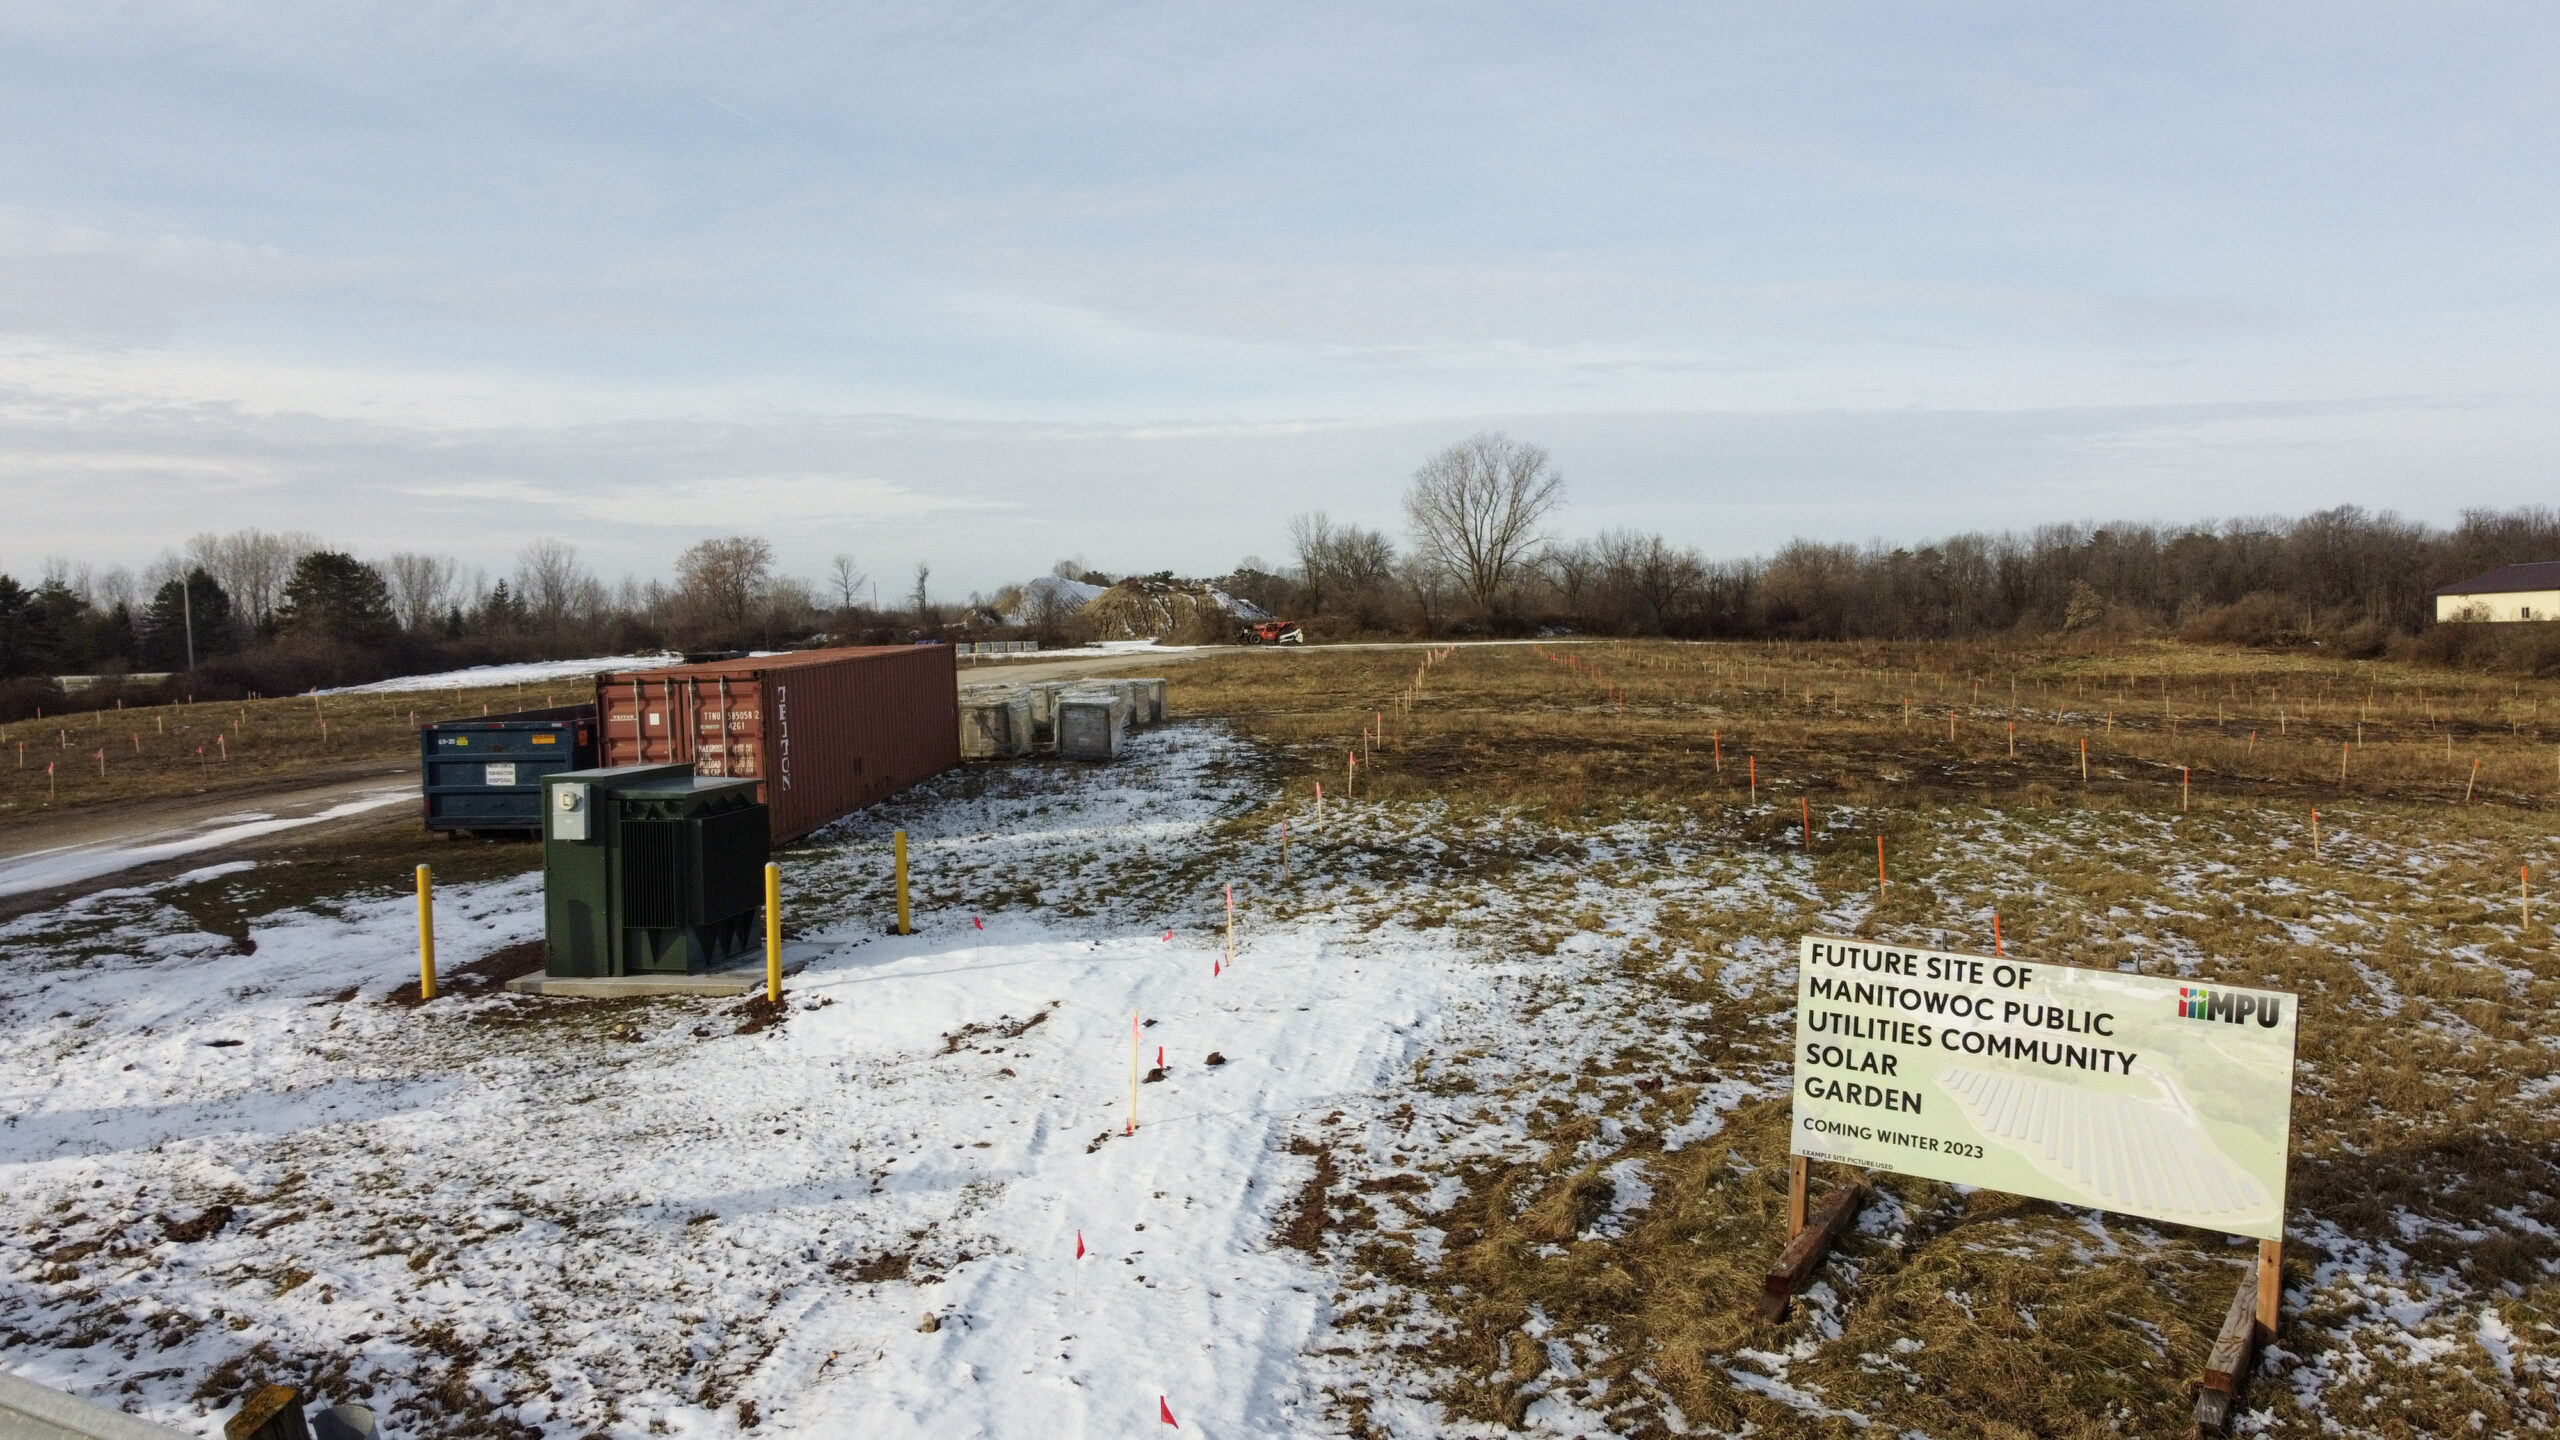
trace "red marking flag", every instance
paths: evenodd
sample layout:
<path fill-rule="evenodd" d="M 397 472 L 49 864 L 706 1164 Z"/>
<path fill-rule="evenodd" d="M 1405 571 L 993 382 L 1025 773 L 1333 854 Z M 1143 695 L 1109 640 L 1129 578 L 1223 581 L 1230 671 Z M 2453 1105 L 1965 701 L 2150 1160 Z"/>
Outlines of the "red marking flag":
<path fill-rule="evenodd" d="M 1086 1252 L 1086 1247 L 1079 1228 L 1076 1233 L 1076 1247 L 1075 1258 L 1079 1259 L 1083 1258 Z"/>
<path fill-rule="evenodd" d="M 1164 1397 L 1160 1397 L 1160 1419 L 1162 1424 L 1169 1427 L 1179 1428 L 1178 1423 L 1171 1414 L 1169 1406 Z"/>

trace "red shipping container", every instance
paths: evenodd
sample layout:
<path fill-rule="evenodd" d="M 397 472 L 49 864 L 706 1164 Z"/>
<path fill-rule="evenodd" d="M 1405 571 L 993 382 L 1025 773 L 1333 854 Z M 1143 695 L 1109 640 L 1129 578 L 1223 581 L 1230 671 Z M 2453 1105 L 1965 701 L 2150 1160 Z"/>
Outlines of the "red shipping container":
<path fill-rule="evenodd" d="M 772 842 L 783 843 L 959 764 L 955 650 L 946 644 L 831 649 L 598 676 L 599 763 L 606 766 L 692 761 L 701 776 L 758 778 L 760 800 L 769 807 Z"/>

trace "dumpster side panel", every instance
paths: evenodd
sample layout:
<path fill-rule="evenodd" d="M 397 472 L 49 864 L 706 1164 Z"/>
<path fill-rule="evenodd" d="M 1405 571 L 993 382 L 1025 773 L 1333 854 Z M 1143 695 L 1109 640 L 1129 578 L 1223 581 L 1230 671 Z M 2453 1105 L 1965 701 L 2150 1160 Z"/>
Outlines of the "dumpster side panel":
<path fill-rule="evenodd" d="M 594 710 L 582 705 L 432 722 L 420 728 L 422 808 L 428 829 L 538 830 L 542 822 L 540 786 L 543 777 L 596 764 Z"/>
<path fill-rule="evenodd" d="M 772 842 L 784 843 L 960 763 L 955 655 L 949 646 L 899 646 L 821 651 L 599 677 L 597 683 L 603 765 L 693 761 L 703 775 L 759 779 L 759 797 L 770 809 Z"/>

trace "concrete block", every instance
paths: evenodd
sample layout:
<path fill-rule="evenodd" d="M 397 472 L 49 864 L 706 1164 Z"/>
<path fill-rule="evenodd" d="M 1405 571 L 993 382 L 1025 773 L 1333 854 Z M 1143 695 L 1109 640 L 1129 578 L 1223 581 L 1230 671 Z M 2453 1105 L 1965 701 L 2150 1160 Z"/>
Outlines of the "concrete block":
<path fill-rule="evenodd" d="M 1055 727 L 1059 757 L 1097 762 L 1116 759 L 1125 741 L 1129 712 L 1127 700 L 1117 688 L 1095 688 L 1064 691 L 1055 699 Z"/>
<path fill-rule="evenodd" d="M 1023 687 L 971 687 L 962 691 L 959 698 L 960 752 L 964 759 L 1006 759 L 1029 755 L 1035 746 L 1031 696 Z"/>

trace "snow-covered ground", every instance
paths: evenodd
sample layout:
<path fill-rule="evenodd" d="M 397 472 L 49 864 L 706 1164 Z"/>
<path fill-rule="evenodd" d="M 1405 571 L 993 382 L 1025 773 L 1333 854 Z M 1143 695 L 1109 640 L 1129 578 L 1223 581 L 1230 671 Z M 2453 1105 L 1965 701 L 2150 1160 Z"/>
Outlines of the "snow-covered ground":
<path fill-rule="evenodd" d="M 753 1034 L 713 1001 L 571 1006 L 489 997 L 403 1009 L 383 996 L 413 974 L 411 906 L 389 895 L 254 915 L 236 940 L 196 918 L 262 878 L 243 865 L 96 895 L 0 928 L 5 1261 L 23 1277 L 0 1305 L 13 1370 L 204 1433 L 242 1378 L 289 1369 L 334 1395 L 365 1387 L 399 1434 L 430 1433 L 478 1407 L 545 1430 L 728 1434 L 743 1423 L 832 1435 L 1117 1434 L 1156 1418 L 1159 1402 L 1207 1433 L 1293 1433 L 1316 1391 L 1307 1360 L 1330 1315 L 1327 1282 L 1315 1263 L 1269 1238 L 1308 1165 L 1285 1142 L 1343 1107 L 1373 1107 L 1475 980 L 1459 956 L 1425 940 L 1250 923 L 1229 968 L 1217 890 L 1074 920 L 928 904 L 925 934 L 878 934 L 879 847 L 860 833 L 793 864 L 794 891 L 863 897 L 823 914 L 794 908 L 823 957 L 794 981 L 788 1021 Z M 922 802 L 915 866 L 924 881 L 1001 860 L 1074 889 L 1080 876 L 1194 848 L 1253 787 L 1236 747 L 1199 731 L 1143 736 L 1134 762 L 1111 771 L 1033 770 L 1007 800 Z M 439 952 L 450 967 L 538 933 L 539 880 L 527 877 L 442 892 Z M 172 1240 L 168 1231 L 217 1207 L 229 1209 L 210 1235 Z M 1137 1084 L 1138 1130 L 1126 1134 L 1135 1057 L 1164 1078 Z M 401 1409 L 441 1385 L 431 1424 Z"/>
<path fill-rule="evenodd" d="M 392 693 L 500 686 L 587 677 L 598 673 L 658 668 L 682 663 L 682 656 L 671 653 L 647 654 L 481 666 L 431 674 L 397 677 L 367 684 L 320 691 L 324 694 L 357 693 Z"/>

